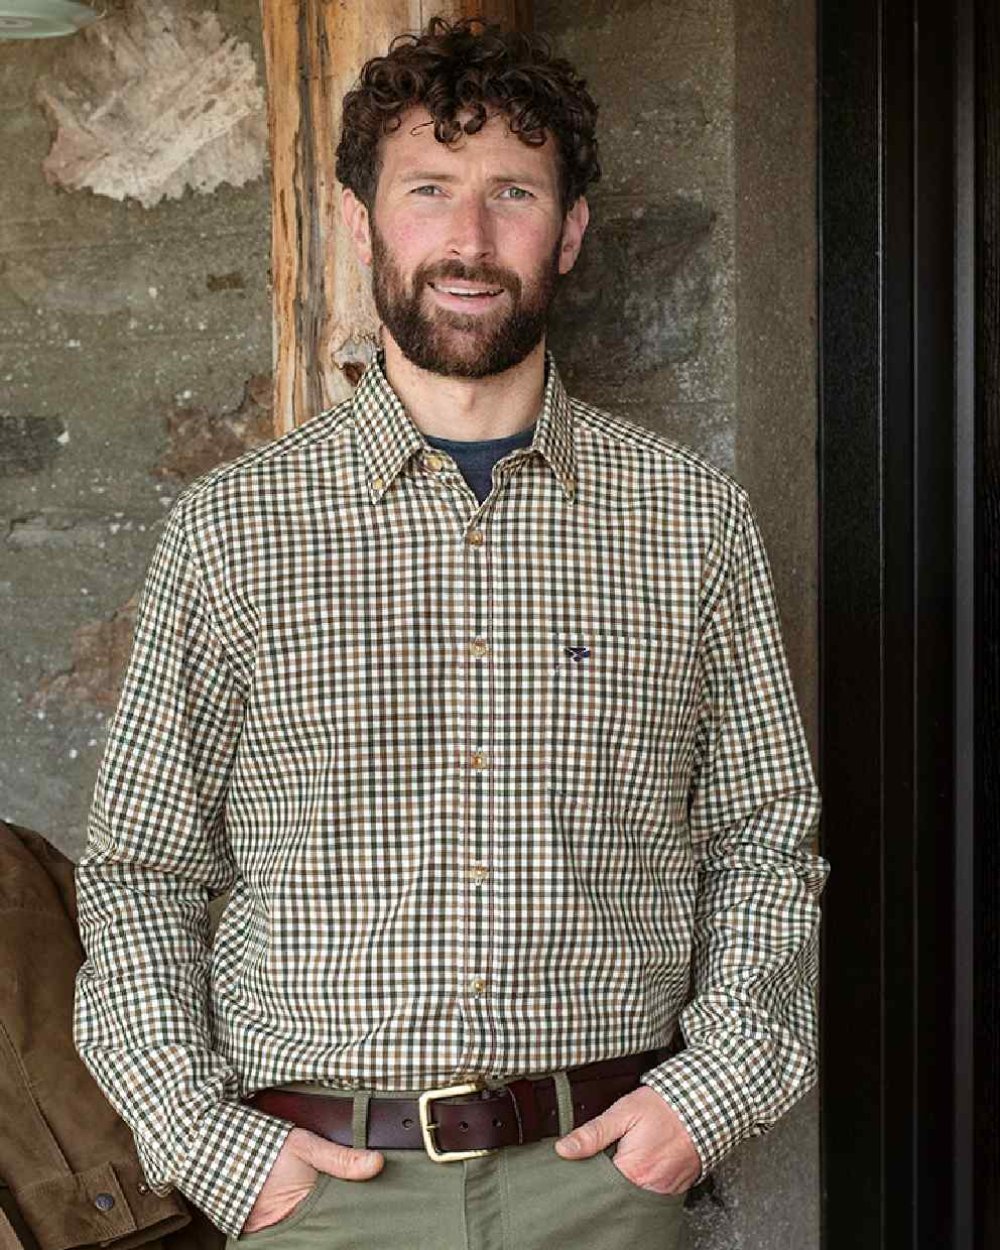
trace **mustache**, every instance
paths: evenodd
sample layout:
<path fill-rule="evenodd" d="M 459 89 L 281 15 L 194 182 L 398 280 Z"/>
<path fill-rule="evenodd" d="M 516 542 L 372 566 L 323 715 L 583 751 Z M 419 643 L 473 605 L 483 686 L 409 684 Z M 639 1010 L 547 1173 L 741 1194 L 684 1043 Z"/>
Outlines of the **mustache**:
<path fill-rule="evenodd" d="M 505 289 L 517 293 L 520 289 L 521 284 L 517 275 L 497 266 L 485 265 L 470 266 L 455 260 L 420 267 L 415 276 L 417 284 L 433 281 L 453 279 L 462 280 Z"/>

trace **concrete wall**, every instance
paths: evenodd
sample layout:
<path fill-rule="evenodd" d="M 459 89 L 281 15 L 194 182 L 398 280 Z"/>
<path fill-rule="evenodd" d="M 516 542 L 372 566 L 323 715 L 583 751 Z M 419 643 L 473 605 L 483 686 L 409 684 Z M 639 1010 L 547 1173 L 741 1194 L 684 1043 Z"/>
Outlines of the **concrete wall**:
<path fill-rule="evenodd" d="M 0 205 L 0 814 L 41 830 L 72 855 L 81 850 L 90 795 L 130 636 L 134 600 L 163 516 L 184 480 L 267 436 L 271 334 L 268 290 L 268 207 L 265 181 L 252 176 L 262 140 L 241 55 L 260 60 L 258 0 L 163 1 L 175 19 L 169 36 L 193 64 L 211 68 L 230 123 L 154 167 L 137 147 L 130 166 L 107 169 L 88 147 L 88 111 L 125 71 L 108 53 L 96 68 L 79 56 L 80 40 L 0 46 L 0 148 L 5 156 Z M 580 66 L 600 104 L 604 178 L 592 197 L 592 228 L 580 264 L 561 295 L 552 342 L 572 390 L 702 450 L 748 485 L 768 544 L 796 684 L 811 733 L 815 727 L 814 42 L 811 0 L 536 0 L 536 26 Z M 808 1098 L 767 1137 L 739 1148 L 689 1212 L 691 1250 L 805 1250 L 818 1245 L 816 1103 Z M 157 146 L 156 112 L 173 108 L 173 128 L 191 134 L 183 93 L 169 90 L 174 44 L 148 54 L 164 85 L 161 107 L 148 112 L 123 87 L 118 98 L 123 131 Z M 140 46 L 145 38 L 128 0 L 111 0 L 107 14 Z M 237 186 L 205 180 L 222 167 Z"/>
<path fill-rule="evenodd" d="M 224 183 L 210 194 L 188 188 L 150 208 L 86 188 L 71 191 L 47 179 L 45 168 L 58 128 L 38 97 L 65 87 L 93 113 L 102 92 L 123 133 L 140 136 L 131 154 L 133 167 L 148 173 L 143 146 L 163 149 L 170 136 L 155 132 L 156 110 L 129 113 L 128 66 L 110 66 L 101 46 L 79 37 L 0 45 L 0 346 L 0 814 L 43 831 L 71 853 L 83 847 L 86 812 L 128 642 L 131 607 L 163 518 L 182 481 L 210 460 L 221 436 L 230 456 L 241 446 L 231 430 L 253 420 L 259 405 L 244 399 L 248 382 L 255 395 L 271 366 L 268 195 L 263 175 L 237 189 Z M 189 80 L 161 46 L 127 24 L 132 13 L 148 14 L 150 7 L 111 3 L 104 25 L 135 55 L 142 100 L 165 113 L 187 98 Z M 224 37 L 258 55 L 259 18 L 256 0 L 224 0 L 210 12 Z M 197 183 L 199 151 L 172 151 L 170 162 Z M 190 39 L 208 64 L 216 54 L 180 27 L 180 61 Z M 249 136 L 242 148 L 258 147 L 257 169 L 263 174 L 263 140 Z"/>

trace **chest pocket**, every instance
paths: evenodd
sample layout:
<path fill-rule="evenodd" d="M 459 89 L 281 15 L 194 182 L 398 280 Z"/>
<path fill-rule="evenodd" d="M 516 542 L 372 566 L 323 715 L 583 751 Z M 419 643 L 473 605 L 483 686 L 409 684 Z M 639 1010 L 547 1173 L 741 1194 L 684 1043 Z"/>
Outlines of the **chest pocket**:
<path fill-rule="evenodd" d="M 670 787 L 672 729 L 683 697 L 683 661 L 669 639 L 581 631 L 552 633 L 546 717 L 547 770 L 546 786 L 550 795 L 564 797 L 604 813 L 657 820 L 667 815 Z"/>

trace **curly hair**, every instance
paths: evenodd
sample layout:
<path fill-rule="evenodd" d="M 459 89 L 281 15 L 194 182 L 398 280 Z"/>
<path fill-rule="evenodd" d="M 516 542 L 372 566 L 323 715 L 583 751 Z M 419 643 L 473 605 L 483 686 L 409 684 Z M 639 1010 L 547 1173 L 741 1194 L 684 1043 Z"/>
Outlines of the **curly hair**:
<path fill-rule="evenodd" d="M 336 177 L 372 211 L 380 168 L 379 140 L 399 127 L 404 110 L 423 105 L 433 117 L 435 139 L 449 145 L 463 133 L 474 134 L 488 121 L 487 107 L 503 111 L 513 133 L 530 146 L 540 146 L 551 133 L 556 145 L 561 202 L 565 213 L 600 173 L 595 127 L 597 108 L 582 79 L 567 60 L 554 57 L 545 37 L 509 30 L 479 18 L 463 18 L 453 23 L 433 16 L 422 33 L 394 37 L 386 55 L 374 57 L 363 65 L 357 84 L 344 98 L 341 135 L 336 154 Z M 457 116 L 466 110 L 472 114 L 462 125 Z"/>

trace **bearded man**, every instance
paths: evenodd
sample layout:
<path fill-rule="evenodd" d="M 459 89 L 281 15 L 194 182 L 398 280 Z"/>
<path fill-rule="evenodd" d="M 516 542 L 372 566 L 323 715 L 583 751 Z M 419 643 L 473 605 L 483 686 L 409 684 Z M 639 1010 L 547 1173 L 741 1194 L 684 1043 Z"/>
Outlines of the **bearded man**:
<path fill-rule="evenodd" d="M 598 175 L 594 103 L 580 77 L 540 39 L 471 22 L 434 22 L 365 65 L 345 104 L 338 157 L 345 225 L 372 277 L 383 345 L 349 401 L 192 484 L 176 503 L 146 579 L 128 673 L 98 781 L 88 846 L 76 874 L 86 961 L 77 979 L 76 1036 L 80 1055 L 134 1132 L 148 1182 L 158 1194 L 177 1187 L 231 1239 L 305 1250 L 539 1250 L 551 1246 L 629 1250 L 679 1245 L 685 1192 L 744 1137 L 763 1132 L 814 1082 L 817 904 L 827 865 L 809 850 L 820 807 L 783 653 L 765 556 L 745 494 L 727 475 L 662 436 L 568 396 L 544 343 L 549 304 L 585 240 L 588 186 Z M 232 893 L 211 947 L 206 904 L 227 889 Z"/>

